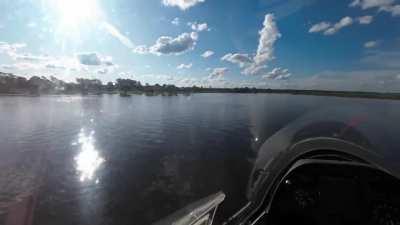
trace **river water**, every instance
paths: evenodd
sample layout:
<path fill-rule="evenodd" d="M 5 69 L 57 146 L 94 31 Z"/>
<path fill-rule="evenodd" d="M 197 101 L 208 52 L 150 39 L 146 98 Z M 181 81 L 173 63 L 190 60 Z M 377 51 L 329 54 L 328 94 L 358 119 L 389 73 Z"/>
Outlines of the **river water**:
<path fill-rule="evenodd" d="M 192 202 L 221 190 L 228 195 L 217 217 L 222 218 L 229 216 L 246 204 L 246 193 L 247 183 L 258 149 L 263 142 L 275 132 L 300 116 L 324 105 L 347 104 L 365 104 L 366 100 L 325 97 L 264 94 L 195 94 L 188 96 L 141 96 L 121 97 L 117 95 L 85 96 L 0 97 L 0 167 L 4 172 L 0 172 L 1 197 L 17 195 L 21 192 L 37 191 L 38 197 L 34 220 L 35 225 L 79 224 L 150 224 L 162 218 Z M 40 176 L 34 185 L 29 179 L 36 176 Z M 388 104 L 383 100 L 374 100 L 383 104 Z M 7 176 L 12 178 L 12 182 L 7 181 Z"/>

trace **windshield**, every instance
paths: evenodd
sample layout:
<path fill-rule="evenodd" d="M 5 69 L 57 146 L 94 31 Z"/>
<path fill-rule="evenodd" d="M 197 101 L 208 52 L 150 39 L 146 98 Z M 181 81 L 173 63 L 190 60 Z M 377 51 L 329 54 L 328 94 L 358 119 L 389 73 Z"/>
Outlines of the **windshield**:
<path fill-rule="evenodd" d="M 346 97 L 400 98 L 400 0 L 337 0 L 333 1 L 299 0 L 0 0 L 0 221 L 28 221 L 32 224 L 151 224 L 189 204 L 219 191 L 226 193 L 226 200 L 217 217 L 220 222 L 232 215 L 248 203 L 248 182 L 259 147 L 271 136 L 304 113 L 312 111 L 323 105 L 350 107 L 361 102 L 354 99 L 326 98 L 320 96 L 331 95 Z M 369 109 L 390 108 L 374 99 L 368 102 Z M 236 93 L 261 93 L 266 95 L 240 95 Z"/>

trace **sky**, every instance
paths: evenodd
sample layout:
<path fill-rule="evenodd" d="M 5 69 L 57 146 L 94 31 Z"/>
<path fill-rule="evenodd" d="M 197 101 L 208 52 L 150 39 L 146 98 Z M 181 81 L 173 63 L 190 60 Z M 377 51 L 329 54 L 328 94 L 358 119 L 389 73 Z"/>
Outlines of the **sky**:
<path fill-rule="evenodd" d="M 131 78 L 146 83 L 174 84 L 180 86 L 244 87 L 351 90 L 374 91 L 400 91 L 400 0 L 258 0 L 67 0 L 1 0 L 0 5 L 0 71 L 28 77 L 36 75 L 43 76 L 53 76 L 68 81 L 73 81 L 78 77 L 99 79 L 104 82 L 113 81 L 118 78 Z"/>

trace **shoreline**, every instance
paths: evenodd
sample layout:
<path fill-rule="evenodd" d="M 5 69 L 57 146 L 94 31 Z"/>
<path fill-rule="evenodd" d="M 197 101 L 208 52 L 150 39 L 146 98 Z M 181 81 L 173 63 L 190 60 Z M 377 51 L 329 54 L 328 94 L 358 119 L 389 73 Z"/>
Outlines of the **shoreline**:
<path fill-rule="evenodd" d="M 174 96 L 180 94 L 184 94 L 213 93 L 221 93 L 244 94 L 285 94 L 298 95 L 321 96 L 341 97 L 354 98 L 381 99 L 400 100 L 400 93 L 370 92 L 348 91 L 338 91 L 316 90 L 308 90 L 274 89 L 252 89 L 248 90 L 222 89 L 202 89 L 204 90 L 192 91 L 162 92 L 140 92 L 136 91 L 132 92 L 128 92 L 126 95 L 116 92 L 112 92 L 90 93 L 86 94 L 76 93 L 48 93 L 37 94 L 21 93 L 0 93 L 0 97 L 4 96 L 11 97 L 29 97 L 52 96 L 97 96 L 105 94 L 112 95 L 119 95 L 122 97 L 128 97 L 132 95 L 137 95 L 156 96 L 160 95 L 165 96 Z"/>

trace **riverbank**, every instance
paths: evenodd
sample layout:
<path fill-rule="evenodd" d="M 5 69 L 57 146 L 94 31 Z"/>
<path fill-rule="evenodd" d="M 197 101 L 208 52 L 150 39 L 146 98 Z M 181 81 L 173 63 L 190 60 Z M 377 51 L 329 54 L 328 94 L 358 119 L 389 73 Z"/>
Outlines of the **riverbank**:
<path fill-rule="evenodd" d="M 87 96 L 92 96 L 106 94 L 115 95 L 119 95 L 122 97 L 128 97 L 132 95 L 160 96 L 175 96 L 181 94 L 188 95 L 198 93 L 226 93 L 249 94 L 282 94 L 301 95 L 324 96 L 342 97 L 351 98 L 360 98 L 383 99 L 387 99 L 400 100 L 400 93 L 371 92 L 336 91 L 320 90 L 306 90 L 284 89 L 252 89 L 240 88 L 242 89 L 234 88 L 230 89 L 226 88 L 200 88 L 196 90 L 189 90 L 189 88 L 182 88 L 182 90 L 171 92 L 138 91 L 134 91 L 122 92 L 114 91 L 108 92 L 108 91 L 93 93 L 58 93 L 43 93 L 39 94 L 21 93 L 0 93 L 0 96 L 18 96 L 35 97 L 43 95 L 48 96 L 59 96 L 63 95 L 72 96 L 80 95 Z"/>

